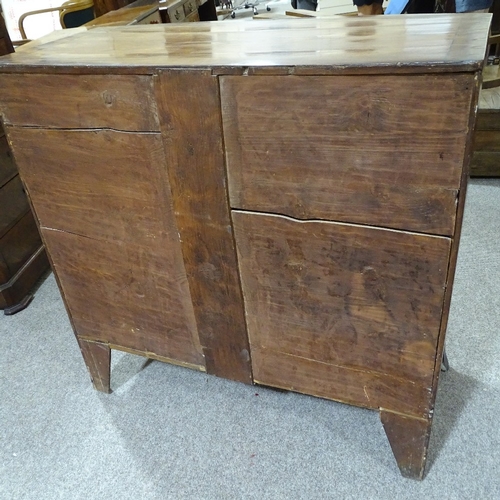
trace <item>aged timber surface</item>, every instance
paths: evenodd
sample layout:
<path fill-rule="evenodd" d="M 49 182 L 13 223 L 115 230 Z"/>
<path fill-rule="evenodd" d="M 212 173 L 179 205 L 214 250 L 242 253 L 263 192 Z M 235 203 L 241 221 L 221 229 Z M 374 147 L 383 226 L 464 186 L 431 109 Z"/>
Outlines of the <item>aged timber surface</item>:
<path fill-rule="evenodd" d="M 473 74 L 450 76 L 432 75 L 419 76 L 327 77 L 221 77 L 222 107 L 228 168 L 230 200 L 233 208 L 283 214 L 302 219 L 314 218 L 358 223 L 452 236 L 454 229 L 457 193 L 460 185 L 461 163 L 468 132 L 468 116 L 460 111 L 470 108 L 475 81 Z"/>
<path fill-rule="evenodd" d="M 418 417 L 426 417 L 430 407 L 430 387 L 432 383 L 451 240 L 445 238 L 320 221 L 302 222 L 285 217 L 233 211 L 233 218 L 242 279 L 255 380 L 262 383 L 374 408 L 384 408 Z"/>
<path fill-rule="evenodd" d="M 365 74 L 371 68 L 377 72 L 434 72 L 479 70 L 482 66 L 491 14 L 469 14 L 465 16 L 431 14 L 406 16 L 368 16 L 364 18 L 349 18 L 338 16 L 332 18 L 268 20 L 264 23 L 250 23 L 245 21 L 193 23 L 183 23 L 164 25 L 95 28 L 87 31 L 76 28 L 74 36 L 50 37 L 48 43 L 41 41 L 1 60 L 2 71 L 16 71 L 19 67 L 31 72 L 50 67 L 50 71 L 69 72 L 68 67 L 80 73 L 113 67 L 119 72 L 149 71 L 151 67 L 187 67 L 224 68 L 223 73 L 234 67 L 253 69 L 276 67 L 281 74 L 285 66 L 296 74 L 324 74 L 362 70 Z"/>
<path fill-rule="evenodd" d="M 109 128 L 127 131 L 159 131 L 159 124 L 153 94 L 152 78 L 147 76 L 93 75 L 79 76 L 63 75 L 57 76 L 57 86 L 54 85 L 54 77 L 49 75 L 0 75 L 0 89 L 2 89 L 2 98 L 0 102 L 0 114 L 4 114 L 5 124 L 28 125 L 51 128 Z"/>
<path fill-rule="evenodd" d="M 160 73 L 157 91 L 163 134 L 165 138 L 165 150 L 173 202 L 198 329 L 200 341 L 203 348 L 208 373 L 248 383 L 252 380 L 250 357 L 236 255 L 227 194 L 222 137 L 219 94 L 217 78 L 204 71 L 166 71 Z"/>
<path fill-rule="evenodd" d="M 118 346 L 133 348 L 194 365 L 205 366 L 200 347 L 173 213 L 169 186 L 163 170 L 165 161 L 160 134 L 135 134 L 106 130 L 72 131 L 9 127 L 9 137 L 14 147 L 17 162 L 41 224 L 42 234 L 61 284 L 79 338 L 113 343 Z"/>

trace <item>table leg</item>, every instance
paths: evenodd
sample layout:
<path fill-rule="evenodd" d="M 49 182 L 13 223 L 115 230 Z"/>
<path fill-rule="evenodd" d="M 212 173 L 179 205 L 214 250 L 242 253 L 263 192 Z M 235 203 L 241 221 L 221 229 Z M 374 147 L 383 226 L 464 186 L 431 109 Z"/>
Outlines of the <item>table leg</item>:
<path fill-rule="evenodd" d="M 388 438 L 394 455 L 403 476 L 414 479 L 423 479 L 431 428 L 431 419 L 424 419 L 410 417 L 380 409 L 380 416 L 384 429 Z"/>
<path fill-rule="evenodd" d="M 90 373 L 92 382 L 96 390 L 107 393 L 111 393 L 110 384 L 110 371 L 111 351 L 110 347 L 106 344 L 77 339 L 85 362 Z"/>

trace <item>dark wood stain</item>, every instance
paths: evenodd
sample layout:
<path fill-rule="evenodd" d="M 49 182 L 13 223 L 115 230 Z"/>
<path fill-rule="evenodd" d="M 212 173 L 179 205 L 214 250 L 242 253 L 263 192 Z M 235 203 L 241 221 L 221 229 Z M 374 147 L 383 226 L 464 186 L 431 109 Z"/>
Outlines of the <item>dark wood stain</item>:
<path fill-rule="evenodd" d="M 464 150 L 468 121 L 459 110 L 470 105 L 473 82 L 473 75 L 459 75 L 451 77 L 425 75 L 406 77 L 381 76 L 373 77 L 265 77 L 253 78 L 221 77 L 222 104 L 231 206 L 236 208 L 284 214 L 303 219 L 323 219 L 366 224 L 447 235 L 453 234 L 456 207 L 455 203 L 461 175 L 460 160 Z"/>
<path fill-rule="evenodd" d="M 51 75 L 32 75 L 26 74 L 10 75 L 0 74 L 0 86 L 5 95 L 0 103 L 0 114 L 3 114 L 5 123 L 40 126 L 50 128 L 109 128 L 127 131 L 159 131 L 159 126 L 153 94 L 152 77 L 139 75 L 126 77 L 117 75 L 88 75 L 84 77 L 65 75 L 58 76 L 56 83 Z"/>
<path fill-rule="evenodd" d="M 381 408 L 380 416 L 383 426 L 402 475 L 412 479 L 422 479 L 424 473 L 431 428 L 431 421 L 424 419 L 415 419 L 407 416 L 386 411 Z"/>
<path fill-rule="evenodd" d="M 233 211 L 233 215 L 255 379 L 259 382 L 374 408 L 382 407 L 420 417 L 427 415 L 430 405 L 428 386 L 432 384 L 450 247 L 450 239 L 327 222 L 300 222 L 285 217 Z"/>
<path fill-rule="evenodd" d="M 111 393 L 110 382 L 110 372 L 111 350 L 107 344 L 95 342 L 90 342 L 79 339 L 78 341 L 82 355 L 89 370 L 92 382 L 96 390 L 106 393 Z"/>
<path fill-rule="evenodd" d="M 105 130 L 74 131 L 19 128 L 12 128 L 10 135 L 23 176 L 27 184 L 53 264 L 59 276 L 78 336 L 91 340 L 111 342 L 119 346 L 134 348 L 194 365 L 204 365 L 182 258 L 179 239 L 174 219 L 169 185 L 161 167 L 165 162 L 160 134 L 135 134 Z M 95 305 L 91 312 L 88 307 L 89 302 Z"/>
<path fill-rule="evenodd" d="M 218 80 L 207 71 L 181 71 L 161 71 L 158 80 L 157 93 L 165 143 L 165 151 L 174 207 L 194 309 L 208 373 L 248 383 L 252 381 L 250 358 L 232 227 L 227 196 L 222 139 Z"/>

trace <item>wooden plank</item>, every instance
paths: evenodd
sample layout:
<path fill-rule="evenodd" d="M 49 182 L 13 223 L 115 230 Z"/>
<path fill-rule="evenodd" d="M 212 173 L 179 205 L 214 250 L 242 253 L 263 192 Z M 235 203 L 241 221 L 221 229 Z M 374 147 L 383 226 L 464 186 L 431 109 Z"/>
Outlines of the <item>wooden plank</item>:
<path fill-rule="evenodd" d="M 320 221 L 304 222 L 281 216 L 233 211 L 233 216 L 255 380 L 267 384 L 373 408 L 380 407 L 418 417 L 427 417 L 430 406 L 429 388 L 433 380 L 437 342 L 440 326 L 450 247 L 450 239 L 403 232 Z"/>
<path fill-rule="evenodd" d="M 469 121 L 468 130 L 468 134 L 462 162 L 462 174 L 459 195 L 457 199 L 457 210 L 456 225 L 452 242 L 448 269 L 447 284 L 444 296 L 443 307 L 443 315 L 442 315 L 436 355 L 436 363 L 434 369 L 434 375 L 431 390 L 431 410 L 434 411 L 434 407 L 441 370 L 448 319 L 449 315 L 455 275 L 465 204 L 468 180 L 470 172 L 470 166 L 474 145 L 473 136 L 478 109 L 478 104 L 480 85 L 480 74 L 476 75 L 471 104 L 468 110 L 468 117 Z"/>
<path fill-rule="evenodd" d="M 0 88 L 2 88 L 2 98 L 0 102 L 0 111 L 6 124 L 38 126 L 53 128 L 109 128 L 128 131 L 159 131 L 158 119 L 153 95 L 152 78 L 147 76 L 91 75 L 79 77 L 68 75 L 60 75 L 55 82 L 53 77 L 48 75 L 0 75 Z"/>
<path fill-rule="evenodd" d="M 17 162 L 42 228 L 42 233 L 67 303 L 77 335 L 89 340 L 108 342 L 197 365 L 204 365 L 174 216 L 162 142 L 159 134 L 147 133 L 138 134 L 105 130 L 91 131 L 50 130 L 9 127 L 8 133 Z"/>
<path fill-rule="evenodd" d="M 217 78 L 208 71 L 161 71 L 158 78 L 157 97 L 159 105 L 172 197 L 194 309 L 208 373 L 248 383 L 252 381 L 249 350 L 231 221 L 229 207 L 227 199 L 218 86 Z"/>
<path fill-rule="evenodd" d="M 7 56 L 1 61 L 2 71 L 10 67 L 12 71 L 26 70 L 53 71 L 68 72 L 70 68 L 84 70 L 114 67 L 120 72 L 141 71 L 149 67 L 189 67 L 206 68 L 216 66 L 235 66 L 251 67 L 274 66 L 297 66 L 301 68 L 336 68 L 344 72 L 352 68 L 374 68 L 378 71 L 398 72 L 410 69 L 414 72 L 473 71 L 480 70 L 483 65 L 491 17 L 484 14 L 470 14 L 466 16 L 438 15 L 412 16 L 372 16 L 368 19 L 339 16 L 324 18 L 270 20 L 264 23 L 247 23 L 225 22 L 208 26 L 201 23 L 181 23 L 166 25 L 123 27 L 106 27 L 78 32 L 73 36 L 56 40 L 49 44 L 38 44 L 19 53 Z"/>
<path fill-rule="evenodd" d="M 27 186 L 38 217 L 42 226 L 66 231 L 97 239 L 128 241 L 140 241 L 157 249 L 159 245 L 158 238 L 165 237 L 178 241 L 172 210 L 168 181 L 162 170 L 165 160 L 160 134 L 135 134 L 123 132 L 100 130 L 77 131 L 36 129 L 9 127 L 9 138 L 22 176 Z"/>
<path fill-rule="evenodd" d="M 189 298 L 184 295 L 185 276 L 182 269 L 177 268 L 170 260 L 170 253 L 175 250 L 173 243 L 164 238 L 158 238 L 158 245 L 148 245 L 143 242 L 139 243 L 97 240 L 65 232 L 42 228 L 42 234 L 53 264 L 53 268 L 60 281 L 78 338 L 117 345 L 167 358 L 203 367 L 204 363 L 198 341 Z"/>
<path fill-rule="evenodd" d="M 453 235 L 456 197 L 461 175 L 460 166 L 468 130 L 468 119 L 463 113 L 464 108 L 469 109 L 474 85 L 473 75 L 439 76 L 413 76 L 335 77 L 221 77 L 222 108 L 231 206 L 235 208 L 284 214 L 303 219 L 315 218 L 351 222 L 448 235 Z"/>

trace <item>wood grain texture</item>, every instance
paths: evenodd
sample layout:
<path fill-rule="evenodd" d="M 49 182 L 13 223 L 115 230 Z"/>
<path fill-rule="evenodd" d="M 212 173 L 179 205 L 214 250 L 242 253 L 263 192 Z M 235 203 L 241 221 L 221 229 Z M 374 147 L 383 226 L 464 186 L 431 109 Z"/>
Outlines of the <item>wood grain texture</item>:
<path fill-rule="evenodd" d="M 109 342 L 197 365 L 204 366 L 173 211 L 168 179 L 164 170 L 165 159 L 160 134 L 136 134 L 113 131 L 67 131 L 10 127 L 9 136 L 19 168 L 26 182 L 54 268 L 58 276 L 78 336 L 83 339 Z"/>
<path fill-rule="evenodd" d="M 3 94 L 0 104 L 0 111 L 6 124 L 41 126 L 49 128 L 109 128 L 128 131 L 159 131 L 158 119 L 153 95 L 152 78 L 148 76 L 90 75 L 79 77 L 61 74 L 56 81 L 49 75 L 0 75 L 0 84 Z"/>
<path fill-rule="evenodd" d="M 431 430 L 431 420 L 417 419 L 381 410 L 380 417 L 385 431 L 402 475 L 412 479 L 423 479 Z"/>
<path fill-rule="evenodd" d="M 19 177 L 20 176 L 15 176 L 0 189 L 0 238 L 15 225 L 29 210 L 29 205 L 23 190 L 23 186 Z"/>
<path fill-rule="evenodd" d="M 152 67 L 189 67 L 208 68 L 217 66 L 231 68 L 289 67 L 291 72 L 316 74 L 362 70 L 365 74 L 370 69 L 377 72 L 414 72 L 474 71 L 482 68 L 484 59 L 491 15 L 485 14 L 469 14 L 465 16 L 431 14 L 408 16 L 368 16 L 356 19 L 337 16 L 329 18 L 269 20 L 264 23 L 245 22 L 179 23 L 164 25 L 96 28 L 88 31 L 76 31 L 74 36 L 58 39 L 49 44 L 37 44 L 17 54 L 6 56 L 0 63 L 1 71 L 43 71 L 49 67 L 51 72 L 85 72 L 102 70 L 106 72 L 113 66 L 117 72 L 140 72 Z"/>
<path fill-rule="evenodd" d="M 111 351 L 108 345 L 106 344 L 94 342 L 88 342 L 80 339 L 78 340 L 81 352 L 90 374 L 92 382 L 96 390 L 106 393 L 111 393 L 110 382 L 110 373 Z"/>
<path fill-rule="evenodd" d="M 302 222 L 285 217 L 233 211 L 233 216 L 254 372 L 254 377 L 257 382 L 373 408 L 381 407 L 419 417 L 427 416 L 430 406 L 429 388 L 432 383 L 450 248 L 450 239 L 320 221 Z"/>
<path fill-rule="evenodd" d="M 156 248 L 160 245 L 158 238 L 178 238 L 173 217 L 168 181 L 163 171 L 165 159 L 161 137 L 157 134 L 136 134 L 106 130 L 84 131 L 51 130 L 9 127 L 9 136 L 21 175 L 29 188 L 29 193 L 42 226 L 70 232 L 99 240 L 138 241 Z"/>
<path fill-rule="evenodd" d="M 455 222 L 456 200 L 461 174 L 461 163 L 468 131 L 468 117 L 462 109 L 469 109 L 474 85 L 474 75 L 438 76 L 415 76 L 337 77 L 221 77 L 222 106 L 231 207 L 289 215 L 301 219 L 314 218 L 374 225 L 437 234 L 452 235 Z"/>
<path fill-rule="evenodd" d="M 160 71 L 158 82 L 157 93 L 163 131 L 168 174 L 172 191 L 173 202 L 200 340 L 203 348 L 208 373 L 248 383 L 252 381 L 249 350 L 231 221 L 227 197 L 222 138 L 218 81 L 207 71 L 172 71 Z"/>
<path fill-rule="evenodd" d="M 468 136 L 462 162 L 462 173 L 461 182 L 457 204 L 457 212 L 456 223 L 449 260 L 447 284 L 444 296 L 443 306 L 443 310 L 436 354 L 436 361 L 432 386 L 431 391 L 431 410 L 434 411 L 434 407 L 442 364 L 447 326 L 450 310 L 459 246 L 464 213 L 468 179 L 470 174 L 470 166 L 474 145 L 473 136 L 478 109 L 478 102 L 480 87 L 480 75 L 477 75 L 471 105 L 468 110 L 464 110 L 464 114 L 468 112 L 469 123 L 468 126 Z"/>
<path fill-rule="evenodd" d="M 176 360 L 194 365 L 204 365 L 192 318 L 191 304 L 184 295 L 185 276 L 169 259 L 174 246 L 165 239 L 159 240 L 156 248 L 142 243 L 102 241 L 42 227 L 42 234 L 53 263 L 53 267 L 59 278 L 78 338 L 109 343 Z"/>

